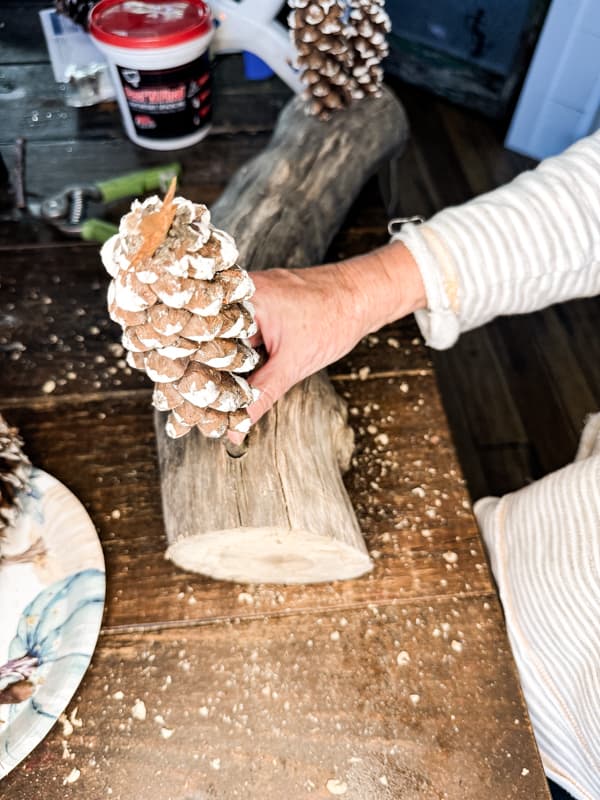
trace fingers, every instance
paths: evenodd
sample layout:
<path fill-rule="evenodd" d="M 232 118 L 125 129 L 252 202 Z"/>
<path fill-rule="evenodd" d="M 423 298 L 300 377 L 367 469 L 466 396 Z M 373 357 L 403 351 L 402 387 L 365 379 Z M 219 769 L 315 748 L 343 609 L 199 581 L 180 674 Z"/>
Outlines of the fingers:
<path fill-rule="evenodd" d="M 278 358 L 275 356 L 270 358 L 266 363 L 251 376 L 250 381 L 252 387 L 257 389 L 261 392 L 259 398 L 253 403 L 247 409 L 253 424 L 257 422 L 277 401 L 286 392 L 289 387 L 284 374 L 282 377 Z"/>

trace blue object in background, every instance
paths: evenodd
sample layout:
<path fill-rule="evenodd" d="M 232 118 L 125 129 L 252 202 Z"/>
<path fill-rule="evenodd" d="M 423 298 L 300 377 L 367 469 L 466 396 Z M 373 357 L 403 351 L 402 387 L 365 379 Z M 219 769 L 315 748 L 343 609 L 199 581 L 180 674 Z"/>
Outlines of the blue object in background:
<path fill-rule="evenodd" d="M 252 53 L 243 50 L 243 56 L 244 70 L 246 78 L 250 80 L 262 80 L 272 77 L 274 74 L 273 70 L 263 61 Z"/>
<path fill-rule="evenodd" d="M 529 156 L 540 159 L 559 153 L 575 141 L 600 128 L 600 2 L 596 0 L 553 0 L 550 8 L 505 141 L 506 147 Z"/>

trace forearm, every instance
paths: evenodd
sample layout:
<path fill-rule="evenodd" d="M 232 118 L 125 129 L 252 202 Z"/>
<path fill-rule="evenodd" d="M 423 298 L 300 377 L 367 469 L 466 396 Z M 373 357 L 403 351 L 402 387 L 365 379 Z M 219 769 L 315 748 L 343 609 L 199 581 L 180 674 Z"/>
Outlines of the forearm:
<path fill-rule="evenodd" d="M 427 302 L 425 289 L 420 271 L 414 258 L 402 242 L 393 242 L 371 252 L 343 261 L 336 265 L 340 272 L 341 279 L 348 297 L 347 312 L 358 318 L 363 334 L 371 333 L 392 322 L 418 310 L 426 307 Z"/>
<path fill-rule="evenodd" d="M 452 346 L 461 332 L 483 324 L 498 315 L 529 312 L 553 303 L 600 293 L 600 133 L 573 146 L 562 155 L 544 162 L 534 171 L 525 173 L 506 186 L 477 198 L 459 207 L 446 209 L 421 226 L 407 225 L 398 237 L 411 252 L 421 271 L 427 294 L 427 310 L 418 311 L 416 316 L 429 344 L 439 349 Z"/>

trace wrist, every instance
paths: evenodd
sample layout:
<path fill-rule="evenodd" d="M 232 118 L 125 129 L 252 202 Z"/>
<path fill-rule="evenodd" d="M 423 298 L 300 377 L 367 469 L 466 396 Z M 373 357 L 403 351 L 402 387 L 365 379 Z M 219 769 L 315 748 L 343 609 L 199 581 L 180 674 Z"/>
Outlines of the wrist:
<path fill-rule="evenodd" d="M 370 253 L 345 261 L 340 265 L 353 298 L 354 313 L 358 316 L 364 334 L 370 333 L 419 309 L 426 308 L 427 304 L 426 292 L 419 268 L 411 253 L 402 242 L 396 241 L 375 250 Z"/>

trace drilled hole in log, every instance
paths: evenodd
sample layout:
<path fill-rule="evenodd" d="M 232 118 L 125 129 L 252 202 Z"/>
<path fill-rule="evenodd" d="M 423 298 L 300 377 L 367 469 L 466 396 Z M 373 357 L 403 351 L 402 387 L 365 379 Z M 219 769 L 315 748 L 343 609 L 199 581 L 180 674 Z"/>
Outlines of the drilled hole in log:
<path fill-rule="evenodd" d="M 228 439 L 224 442 L 225 449 L 229 457 L 236 459 L 242 458 L 248 451 L 248 435 L 241 444 L 235 444 Z"/>

